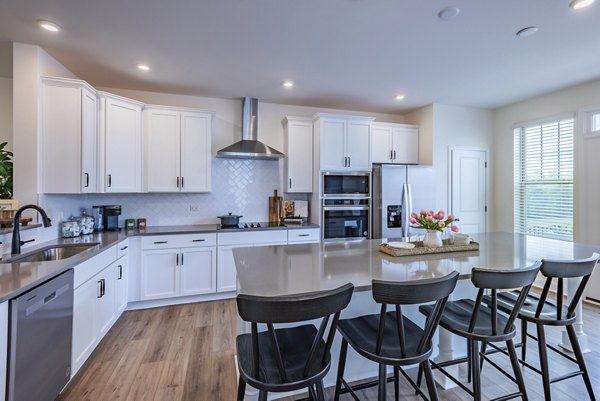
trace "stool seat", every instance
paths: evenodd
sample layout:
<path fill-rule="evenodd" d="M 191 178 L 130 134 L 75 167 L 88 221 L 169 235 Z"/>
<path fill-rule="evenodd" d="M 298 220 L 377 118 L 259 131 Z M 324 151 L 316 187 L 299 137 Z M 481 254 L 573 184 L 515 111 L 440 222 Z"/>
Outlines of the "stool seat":
<path fill-rule="evenodd" d="M 316 357 L 305 376 L 304 371 L 306 361 L 317 332 L 315 325 L 303 325 L 297 327 L 276 329 L 275 332 L 287 376 L 285 383 L 281 378 L 277 365 L 277 356 L 270 345 L 270 340 L 266 332 L 258 332 L 259 354 L 259 369 L 258 378 L 255 378 L 253 370 L 252 338 L 251 334 L 243 334 L 238 336 L 236 341 L 240 375 L 244 375 L 244 380 L 251 385 L 268 388 L 272 385 L 276 385 L 278 391 L 289 391 L 306 387 L 317 379 L 323 377 L 328 372 L 330 365 L 330 356 L 327 352 L 325 360 Z M 326 344 L 322 339 L 317 342 L 317 352 L 320 356 L 325 352 Z"/>
<path fill-rule="evenodd" d="M 440 326 L 453 333 L 463 337 L 473 339 L 478 341 L 493 342 L 505 341 L 514 336 L 515 329 L 513 324 L 509 333 L 497 330 L 494 332 L 492 325 L 492 309 L 486 305 L 481 305 L 478 312 L 476 322 L 472 330 L 469 330 L 475 304 L 475 300 L 467 299 L 448 302 L 440 322 Z M 497 317 L 497 327 L 501 328 L 505 328 L 508 322 L 508 317 L 498 314 Z M 428 316 L 433 312 L 433 305 L 423 305 L 418 308 L 422 313 Z"/>
<path fill-rule="evenodd" d="M 403 315 L 403 320 L 405 336 L 405 354 L 402 355 L 398 333 L 398 326 L 394 311 L 386 314 L 382 345 L 379 354 L 376 350 L 380 316 L 377 314 L 361 316 L 356 318 L 339 320 L 338 330 L 355 350 L 364 357 L 371 360 L 392 365 L 410 365 L 428 359 L 432 351 L 431 342 L 420 352 L 416 351 L 424 332 L 421 328 Z"/>
<path fill-rule="evenodd" d="M 518 316 L 521 319 L 536 323 L 538 322 L 545 325 L 556 326 L 565 326 L 574 323 L 576 319 L 575 315 L 570 318 L 566 318 L 568 313 L 568 305 L 562 306 L 562 313 L 563 319 L 557 319 L 557 306 L 555 301 L 547 299 L 543 302 L 542 310 L 538 318 L 536 312 L 541 299 L 539 295 L 529 293 L 522 307 Z M 498 309 L 505 313 L 509 313 L 513 309 L 520 292 L 516 290 L 514 291 L 503 292 L 498 294 Z M 488 304 L 490 300 L 489 297 L 484 297 L 484 301 Z"/>

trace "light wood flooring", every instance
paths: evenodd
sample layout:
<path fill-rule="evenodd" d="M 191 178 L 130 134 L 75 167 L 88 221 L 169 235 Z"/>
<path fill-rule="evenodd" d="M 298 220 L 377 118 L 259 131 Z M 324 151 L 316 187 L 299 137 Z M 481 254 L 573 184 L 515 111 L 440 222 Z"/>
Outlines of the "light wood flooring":
<path fill-rule="evenodd" d="M 236 374 L 234 360 L 237 317 L 235 301 L 227 300 L 125 312 L 113 327 L 58 401 L 110 401 L 114 400 L 133 401 L 233 401 L 236 395 Z M 596 393 L 600 397 L 600 309 L 592 306 L 585 306 L 584 317 L 592 351 L 585 355 Z M 487 363 L 483 370 L 482 383 L 485 400 L 515 391 L 516 387 Z M 553 401 L 583 401 L 588 399 L 582 379 L 578 377 L 552 385 Z M 541 378 L 526 368 L 525 376 L 530 401 L 543 400 Z M 574 370 L 575 365 L 551 353 L 550 366 L 555 376 Z M 440 400 L 455 401 L 469 400 L 468 396 L 459 389 L 444 391 L 438 388 Z M 401 383 L 402 400 L 419 400 L 410 389 L 407 383 Z M 362 400 L 377 400 L 377 387 L 358 392 Z M 559 343 L 561 331 L 549 328 L 547 334 L 549 343 Z M 537 360 L 537 345 L 530 339 L 528 349 L 528 358 L 530 362 Z M 511 367 L 505 357 L 496 354 L 493 359 L 506 368 Z M 388 400 L 393 400 L 393 386 L 388 384 Z M 341 400 L 351 400 L 350 395 L 343 395 Z"/>

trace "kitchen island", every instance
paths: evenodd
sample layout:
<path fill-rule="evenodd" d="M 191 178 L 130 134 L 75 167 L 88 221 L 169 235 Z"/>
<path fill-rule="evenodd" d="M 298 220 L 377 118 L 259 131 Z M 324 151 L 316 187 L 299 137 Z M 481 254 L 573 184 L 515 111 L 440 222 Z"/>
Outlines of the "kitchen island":
<path fill-rule="evenodd" d="M 371 280 L 409 281 L 443 276 L 455 270 L 460 272 L 460 280 L 450 299 L 473 298 L 476 292 L 469 279 L 471 270 L 475 267 L 506 269 L 523 267 L 542 259 L 574 259 L 588 257 L 600 247 L 591 245 L 547 239 L 509 233 L 484 233 L 471 235 L 480 245 L 479 251 L 447 253 L 413 256 L 393 257 L 378 251 L 378 245 L 387 240 L 374 240 L 317 244 L 242 248 L 233 251 L 238 275 L 238 293 L 267 296 L 293 294 L 331 289 L 350 282 L 357 288 L 349 307 L 341 313 L 343 318 L 376 313 L 380 310 L 370 294 Z M 345 376 L 349 382 L 377 376 L 377 366 L 349 350 Z M 464 344 L 455 341 L 445 330 L 436 335 L 437 350 L 433 357 L 439 361 L 449 360 L 464 353 Z M 334 386 L 340 342 L 339 335 L 332 349 L 332 367 L 325 380 L 325 386 Z M 405 308 L 409 317 L 423 325 L 424 317 L 418 313 L 417 307 Z M 585 336 L 579 310 L 576 330 L 585 349 Z M 439 375 L 435 378 L 446 389 L 452 384 Z M 249 325 L 240 322 L 239 332 L 249 332 Z M 249 389 L 246 399 L 252 399 L 253 395 Z M 270 399 L 277 399 L 279 395 L 272 394 Z M 569 289 L 576 284 L 569 282 Z"/>

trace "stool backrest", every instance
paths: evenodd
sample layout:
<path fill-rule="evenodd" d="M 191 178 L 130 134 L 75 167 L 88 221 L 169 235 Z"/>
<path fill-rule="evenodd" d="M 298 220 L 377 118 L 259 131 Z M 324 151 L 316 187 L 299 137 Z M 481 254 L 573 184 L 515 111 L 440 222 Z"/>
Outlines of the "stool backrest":
<path fill-rule="evenodd" d="M 259 359 L 258 323 L 266 324 L 270 347 L 276 358 L 277 365 L 282 382 L 287 382 L 287 375 L 278 343 L 277 334 L 274 328 L 274 324 L 299 322 L 316 319 L 322 319 L 305 364 L 304 375 L 308 375 L 311 367 L 319 357 L 324 364 L 329 355 L 341 311 L 347 306 L 351 299 L 354 288 L 353 284 L 349 283 L 336 289 L 302 294 L 268 297 L 239 294 L 236 298 L 239 316 L 245 321 L 251 322 L 251 328 L 254 376 L 258 378 L 260 370 Z M 326 345 L 324 350 L 318 345 L 323 340 L 326 328 L 332 315 L 333 319 L 326 337 Z"/>
<path fill-rule="evenodd" d="M 491 291 L 491 300 L 489 304 L 491 311 L 491 321 L 492 335 L 496 335 L 500 332 L 507 335 L 511 330 L 520 310 L 539 271 L 541 264 L 539 261 L 528 267 L 520 269 L 508 269 L 504 270 L 480 268 L 473 268 L 471 278 L 472 282 L 479 290 L 475 302 L 468 330 L 472 333 L 475 328 L 479 311 L 486 291 Z M 520 293 L 505 325 L 503 328 L 498 328 L 498 321 L 497 294 L 498 290 L 505 290 L 519 288 Z"/>
<path fill-rule="evenodd" d="M 563 299 L 564 293 L 563 278 L 582 278 L 575 292 L 568 307 L 566 318 L 569 319 L 574 316 L 576 307 L 581 298 L 592 273 L 600 257 L 599 253 L 593 253 L 591 257 L 585 259 L 571 260 L 558 260 L 542 259 L 541 273 L 546 277 L 545 283 L 536 312 L 535 318 L 539 318 L 543 310 L 544 304 L 547 300 L 553 279 L 557 279 L 556 304 L 556 320 L 563 320 Z"/>
<path fill-rule="evenodd" d="M 403 322 L 402 305 L 421 304 L 431 302 L 436 302 L 433 312 L 428 318 L 424 328 L 424 333 L 417 346 L 416 353 L 420 355 L 431 341 L 440 320 L 449 295 L 453 292 L 459 276 L 459 272 L 455 271 L 443 277 L 405 282 L 397 282 L 373 280 L 372 285 L 373 297 L 376 302 L 381 304 L 378 333 L 375 353 L 380 354 L 383 343 L 386 316 L 388 304 L 395 305 L 396 320 L 399 344 L 402 357 L 406 357 L 406 335 Z"/>

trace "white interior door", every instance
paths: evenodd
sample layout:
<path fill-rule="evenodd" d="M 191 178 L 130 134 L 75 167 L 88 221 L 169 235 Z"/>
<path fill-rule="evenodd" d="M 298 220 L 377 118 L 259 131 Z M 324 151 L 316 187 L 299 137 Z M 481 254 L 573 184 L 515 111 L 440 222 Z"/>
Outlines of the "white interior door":
<path fill-rule="evenodd" d="M 486 198 L 487 178 L 487 150 L 481 149 L 458 148 L 456 149 L 451 149 L 451 180 L 450 185 L 451 213 L 460 219 L 458 225 L 461 232 L 470 233 L 485 232 L 487 228 L 486 225 L 486 216 L 487 202 Z"/>

